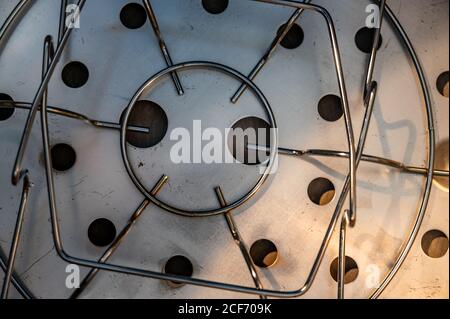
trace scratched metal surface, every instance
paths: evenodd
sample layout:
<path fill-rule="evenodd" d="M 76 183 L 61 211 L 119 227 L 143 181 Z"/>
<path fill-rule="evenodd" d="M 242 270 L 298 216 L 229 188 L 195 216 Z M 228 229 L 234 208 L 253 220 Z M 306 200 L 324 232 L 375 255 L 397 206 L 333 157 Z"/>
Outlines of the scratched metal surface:
<path fill-rule="evenodd" d="M 102 120 L 117 121 L 134 93 L 146 79 L 165 67 L 153 33 L 148 24 L 137 30 L 124 29 L 118 17 L 125 0 L 89 0 L 82 14 L 80 29 L 74 32 L 49 85 L 49 104 L 64 107 Z M 299 288 L 306 280 L 337 200 L 324 207 L 315 206 L 307 197 L 308 183 L 318 177 L 328 177 L 340 190 L 347 170 L 347 162 L 339 159 L 303 160 L 281 157 L 278 172 L 265 187 L 263 193 L 235 215 L 237 224 L 248 245 L 261 238 L 271 239 L 277 246 L 281 256 L 274 268 L 259 270 L 266 288 L 290 290 Z M 106 217 L 120 230 L 143 198 L 128 177 L 121 159 L 118 133 L 96 129 L 69 119 L 50 116 L 51 142 L 67 142 L 77 151 L 77 163 L 70 171 L 56 176 L 57 194 L 63 238 L 67 251 L 76 256 L 96 259 L 104 252 L 90 243 L 86 234 L 89 225 L 95 218 Z M 333 123 L 322 121 L 316 109 L 321 96 L 338 92 L 327 33 L 321 17 L 307 12 L 300 20 L 306 37 L 301 47 L 292 51 L 280 47 L 256 82 L 271 103 L 279 126 L 281 146 L 301 149 L 312 148 L 347 149 L 343 119 Z M 289 17 L 293 10 L 241 0 L 233 0 L 222 15 L 208 15 L 197 0 L 152 1 L 160 25 L 175 62 L 205 60 L 219 62 L 247 74 L 270 43 L 276 31 Z M 220 216 L 196 219 L 176 216 L 151 206 L 110 261 L 116 264 L 160 270 L 171 255 L 184 254 L 194 263 L 194 277 L 253 286 L 241 254 L 232 239 L 224 219 Z M 349 230 L 347 254 L 358 262 L 359 275 L 356 281 L 346 286 L 346 297 L 365 298 L 373 291 L 366 284 L 371 265 L 376 265 L 383 275 L 394 262 L 416 213 L 424 183 L 423 178 L 363 163 L 359 170 L 359 216 L 357 228 Z M 386 23 L 375 76 L 381 86 L 365 152 L 416 165 L 424 165 L 427 152 L 425 116 L 414 71 L 392 29 Z M 43 166 L 40 127 L 37 120 L 25 165 L 30 168 L 34 184 L 15 269 L 30 288 L 40 298 L 65 298 L 71 294 L 65 286 L 65 264 L 56 255 L 52 242 Z M 192 209 L 219 207 L 212 187 L 221 185 L 228 201 L 239 198 L 254 181 L 257 171 L 240 165 L 206 167 L 202 165 L 186 167 L 169 164 L 168 155 L 171 145 L 168 134 L 158 147 L 133 154 L 134 163 L 142 162 L 138 172 L 148 186 L 152 185 L 164 172 L 172 178 L 159 196 L 175 205 Z M 168 79 L 150 94 L 165 110 L 169 119 L 169 130 L 179 126 L 191 128 L 193 119 L 201 119 L 205 126 L 225 128 L 244 116 L 265 116 L 255 98 L 247 93 L 235 107 L 227 101 L 239 84 L 221 73 L 199 70 L 179 73 L 187 93 L 183 98 L 177 97 Z M 22 101 L 32 101 L 40 81 L 43 38 L 48 34 L 57 35 L 59 0 L 36 1 L 18 26 L 0 55 L 0 91 Z M 423 63 L 432 89 L 438 141 L 448 140 L 448 99 L 439 95 L 434 84 L 438 75 L 448 69 L 448 1 L 393 0 L 388 2 L 409 33 Z M 448 235 L 448 192 L 434 186 L 429 208 L 422 229 L 407 261 L 383 297 L 448 297 L 448 253 L 441 259 L 427 258 L 420 246 L 420 238 L 429 229 L 439 229 Z M 336 23 L 355 128 L 359 132 L 364 112 L 361 95 L 367 56 L 354 46 L 354 35 L 364 24 L 367 1 L 351 0 L 314 0 L 329 10 Z M 252 296 L 190 286 L 174 289 L 160 281 L 105 272 L 101 272 L 83 296 L 87 298 L 239 298 Z M 19 202 L 20 189 L 10 185 L 9 179 L 26 113 L 17 110 L 12 118 L 0 124 L 0 245 L 8 251 Z M 338 238 L 335 233 L 314 285 L 305 298 L 336 298 L 336 284 L 329 274 L 330 263 L 337 255 Z M 70 89 L 61 82 L 61 69 L 68 61 L 79 60 L 89 66 L 89 82 L 80 89 Z M 0 0 L 0 23 L 4 20 L 18 0 Z"/>

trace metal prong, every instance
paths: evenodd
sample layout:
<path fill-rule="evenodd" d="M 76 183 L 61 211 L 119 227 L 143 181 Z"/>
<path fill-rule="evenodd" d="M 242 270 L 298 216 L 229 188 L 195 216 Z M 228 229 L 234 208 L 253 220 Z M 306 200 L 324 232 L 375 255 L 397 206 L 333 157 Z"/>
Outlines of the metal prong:
<path fill-rule="evenodd" d="M 297 9 L 285 24 L 285 26 L 281 32 L 275 37 L 270 46 L 260 60 L 255 66 L 249 75 L 248 74 L 249 79 L 253 81 L 264 67 L 269 60 L 276 49 L 300 17 L 304 11 L 304 9 Z M 242 83 L 231 99 L 232 104 L 236 104 L 242 95 L 244 94 L 248 87 L 245 83 Z M 310 3 L 312 0 L 305 0 L 304 3 Z"/>
<path fill-rule="evenodd" d="M 411 174 L 426 175 L 428 174 L 428 169 L 423 167 L 409 166 L 397 161 L 392 160 L 377 156 L 362 154 L 361 161 L 367 162 L 390 167 L 398 169 L 402 172 Z M 349 153 L 345 151 L 339 151 L 319 149 L 302 150 L 298 150 L 286 148 L 278 148 L 278 153 L 282 155 L 299 157 L 312 156 L 324 157 L 328 157 L 349 158 Z M 258 151 L 270 151 L 269 147 L 250 144 L 246 145 L 249 150 Z M 434 175 L 437 177 L 450 177 L 450 172 L 445 170 L 438 169 L 434 169 Z"/>
<path fill-rule="evenodd" d="M 256 287 L 259 289 L 264 289 L 261 281 L 259 277 L 247 247 L 240 234 L 235 223 L 231 211 L 224 214 L 228 226 L 234 240 L 240 249 Z M 215 190 L 218 199 L 220 203 L 221 207 L 226 207 L 227 203 L 222 191 L 221 187 L 216 187 Z M 260 294 L 260 299 L 266 299 L 268 298 Z"/>
<path fill-rule="evenodd" d="M 124 227 L 120 233 L 98 261 L 100 263 L 105 263 L 110 258 L 120 245 L 123 241 L 139 218 L 151 202 L 146 198 L 139 206 L 132 215 L 129 220 L 127 225 Z M 71 295 L 70 299 L 75 299 L 79 297 L 85 290 L 95 277 L 100 270 L 97 268 L 93 268 L 86 276 L 80 285 Z M 158 182 L 154 187 L 151 192 L 152 196 L 156 196 L 163 187 L 168 181 L 168 176 L 164 175 Z"/>
<path fill-rule="evenodd" d="M 174 65 L 168 49 L 164 40 L 158 24 L 156 16 L 151 5 L 150 0 L 142 0 L 147 13 L 149 20 L 154 32 L 158 39 L 159 46 L 165 60 L 167 66 L 170 67 Z M 177 91 L 179 95 L 183 95 L 184 91 L 179 78 L 177 72 L 172 72 L 171 75 L 173 81 Z"/>
<path fill-rule="evenodd" d="M 371 52 L 367 69 L 366 76 L 364 91 L 364 96 L 366 99 L 370 92 L 370 88 L 372 83 L 373 75 L 377 56 L 378 48 L 381 36 L 381 31 L 386 4 L 386 0 L 381 0 L 379 7 L 379 26 L 376 28 L 373 42 Z"/>
<path fill-rule="evenodd" d="M 25 175 L 23 185 L 23 189 L 20 206 L 17 218 L 9 255 L 8 262 L 3 283 L 1 295 L 1 299 L 7 299 L 8 297 L 15 261 L 20 239 L 20 237 L 23 225 L 24 217 L 28 202 L 30 187 L 31 189 L 31 184 L 29 180 L 28 175 Z"/>
<path fill-rule="evenodd" d="M 349 211 L 346 211 L 343 218 L 342 218 L 339 235 L 339 244 L 338 267 L 338 272 L 337 276 L 338 286 L 338 299 L 345 299 L 345 280 L 346 258 L 346 239 L 347 225 L 349 221 L 350 216 L 349 215 Z"/>
<path fill-rule="evenodd" d="M 48 106 L 47 109 L 48 113 L 50 113 L 81 121 L 94 126 L 98 128 L 103 128 L 108 129 L 121 130 L 121 125 L 118 123 L 114 123 L 110 122 L 91 119 L 84 115 L 76 112 L 61 108 Z M 16 108 L 21 109 L 30 110 L 31 103 L 0 100 L 0 108 Z M 132 126 L 128 126 L 128 131 L 132 132 L 141 133 L 150 133 L 150 129 L 146 127 L 136 126 Z M 38 112 L 42 110 L 39 106 Z"/>
<path fill-rule="evenodd" d="M 23 160 L 31 133 L 38 108 L 42 101 L 42 97 L 47 89 L 48 84 L 56 67 L 56 66 L 59 61 L 73 29 L 67 28 L 65 32 L 51 62 L 35 96 L 23 131 L 12 174 L 12 184 L 16 186 L 20 179 L 26 172 L 22 170 L 22 164 Z M 78 6 L 80 13 L 87 0 L 80 0 Z"/>
<path fill-rule="evenodd" d="M 32 292 L 28 290 L 26 286 L 15 272 L 13 272 L 11 278 L 11 282 L 16 289 L 21 295 L 23 298 L 28 299 L 36 299 Z M 0 249 L 0 267 L 6 274 L 8 267 L 8 261 L 6 256 L 1 248 Z"/>
<path fill-rule="evenodd" d="M 61 0 L 60 15 L 59 27 L 58 34 L 58 44 L 61 43 L 63 36 L 66 30 L 66 21 L 67 17 L 66 13 L 68 0 Z"/>

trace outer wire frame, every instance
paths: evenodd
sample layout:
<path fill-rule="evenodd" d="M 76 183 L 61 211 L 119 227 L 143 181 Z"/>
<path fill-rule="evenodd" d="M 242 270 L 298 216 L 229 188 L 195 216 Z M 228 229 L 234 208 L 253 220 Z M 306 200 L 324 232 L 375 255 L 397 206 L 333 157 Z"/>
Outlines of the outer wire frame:
<path fill-rule="evenodd" d="M 109 264 L 102 264 L 97 262 L 71 256 L 64 251 L 62 244 L 56 207 L 51 212 L 51 216 L 55 246 L 57 252 L 60 257 L 67 262 L 77 264 L 83 266 L 118 272 L 164 280 L 175 281 L 182 283 L 246 293 L 268 296 L 279 297 L 294 297 L 302 295 L 308 290 L 318 270 L 312 271 L 312 277 L 310 273 L 309 280 L 312 279 L 310 283 L 307 283 L 298 290 L 288 292 L 284 292 L 275 290 L 260 290 L 256 288 L 197 279 L 173 275 L 169 275 L 157 272 L 143 270 L 129 267 L 125 267 Z M 342 68 L 340 61 L 339 51 L 334 24 L 328 12 L 320 6 L 294 2 L 258 0 L 252 0 L 259 2 L 266 2 L 274 4 L 291 6 L 297 8 L 302 8 L 320 13 L 325 19 L 327 23 L 333 50 L 339 83 L 343 100 L 347 102 L 347 98 Z M 354 144 L 350 142 L 354 134 L 349 134 L 350 153 L 354 153 Z M 52 180 L 52 170 L 46 174 L 48 180 Z M 248 84 L 253 84 L 242 73 L 243 80 L 249 81 Z M 232 209 L 231 206 L 223 208 L 224 212 Z M 270 157 L 276 157 L 275 147 Z M 347 129 L 351 128 L 351 122 L 347 122 Z M 350 163 L 354 162 L 350 154 Z M 315 264 L 313 268 L 320 266 Z M 349 115 L 347 112 L 347 117 L 349 120 Z M 350 167 L 354 173 L 354 168 Z M 49 193 L 49 197 L 54 195 Z M 353 133 L 352 128 L 349 132 Z M 356 179 L 354 175 L 353 173 L 353 178 Z"/>
<path fill-rule="evenodd" d="M 406 257 L 414 241 L 423 218 L 429 199 L 433 177 L 433 166 L 435 153 L 434 149 L 435 145 L 434 124 L 431 100 L 428 84 L 423 71 L 421 64 L 413 47 L 405 31 L 389 7 L 387 7 L 387 13 L 390 21 L 397 30 L 405 45 L 413 61 L 418 74 L 426 105 L 429 133 L 430 148 L 428 162 L 428 171 L 425 190 L 416 221 L 411 234 L 398 259 L 393 268 L 381 285 L 374 293 L 372 297 L 378 297 L 393 278 Z M 216 288 L 246 293 L 263 294 L 268 296 L 283 297 L 294 297 L 303 295 L 309 288 L 315 274 L 311 273 L 306 283 L 303 287 L 296 291 L 284 292 L 268 290 L 257 290 L 254 288 L 218 283 L 212 285 L 210 281 L 189 279 L 184 277 L 168 275 L 136 269 L 105 264 L 103 265 L 96 265 L 95 263 L 67 255 L 62 246 L 60 240 L 59 227 L 54 228 L 54 235 L 55 241 L 59 255 L 66 261 L 79 264 L 83 266 L 119 272 L 165 280 L 174 280 L 179 282 L 207 287 Z M 31 0 L 22 0 L 0 30 L 0 51 L 2 43 L 6 37 L 15 21 L 24 11 Z M 301 4 L 291 1 L 253 0 L 251 1 L 264 2 L 279 5 L 301 8 Z M 316 260 L 314 268 L 318 262 L 319 266 L 328 245 L 329 239 L 326 235 Z M 337 220 L 339 216 L 333 216 L 327 233 L 331 233 L 334 229 Z M 51 217 L 57 217 L 53 213 Z M 55 225 L 58 226 L 57 220 Z"/>

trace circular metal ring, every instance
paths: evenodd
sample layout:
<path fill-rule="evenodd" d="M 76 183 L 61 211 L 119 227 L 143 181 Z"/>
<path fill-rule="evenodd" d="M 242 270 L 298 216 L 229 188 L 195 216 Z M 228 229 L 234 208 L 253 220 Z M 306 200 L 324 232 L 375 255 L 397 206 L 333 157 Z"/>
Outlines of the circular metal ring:
<path fill-rule="evenodd" d="M 121 147 L 122 157 L 128 174 L 135 185 L 146 198 L 159 207 L 165 210 L 179 215 L 191 217 L 203 217 L 216 215 L 225 213 L 235 209 L 246 203 L 250 199 L 259 191 L 271 173 L 277 156 L 278 142 L 278 136 L 276 120 L 270 105 L 268 101 L 260 89 L 248 78 L 239 72 L 227 66 L 212 62 L 198 62 L 195 61 L 178 64 L 167 68 L 159 72 L 144 83 L 134 95 L 124 113 L 121 125 Z M 144 93 L 149 91 L 156 83 L 164 77 L 172 73 L 181 70 L 192 69 L 195 68 L 204 68 L 218 70 L 246 84 L 254 93 L 264 108 L 270 121 L 270 125 L 274 132 L 271 138 L 270 155 L 265 170 L 257 182 L 251 190 L 241 198 L 226 206 L 217 209 L 192 211 L 186 210 L 172 206 L 158 199 L 150 193 L 140 180 L 131 165 L 129 159 L 126 138 L 129 119 L 135 104 Z"/>

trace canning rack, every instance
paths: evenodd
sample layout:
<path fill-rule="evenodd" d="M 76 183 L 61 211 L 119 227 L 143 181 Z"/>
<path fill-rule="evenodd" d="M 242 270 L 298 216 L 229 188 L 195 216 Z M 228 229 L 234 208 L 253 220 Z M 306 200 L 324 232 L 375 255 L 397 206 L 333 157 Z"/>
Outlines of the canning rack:
<path fill-rule="evenodd" d="M 372 79 L 376 63 L 376 56 L 382 24 L 376 30 L 367 69 L 364 90 L 364 103 L 366 110 L 358 144 L 355 140 L 339 46 L 333 21 L 327 10 L 308 1 L 256 0 L 251 1 L 294 8 L 295 11 L 259 62 L 248 76 L 226 66 L 211 62 L 199 61 L 174 64 L 171 57 L 149 0 L 142 1 L 158 42 L 167 67 L 147 81 L 136 93 L 129 103 L 123 121 L 119 124 L 91 119 L 81 114 L 58 107 L 47 106 L 47 87 L 57 64 L 67 44 L 73 29 L 65 27 L 67 1 L 62 0 L 58 40 L 54 43 L 50 36 L 45 39 L 43 52 L 42 81 L 32 103 L 1 101 L 2 107 L 19 108 L 29 110 L 12 175 L 12 184 L 17 185 L 23 180 L 23 189 L 17 221 L 8 259 L 0 251 L 0 262 L 6 273 L 1 296 L 6 299 L 11 282 L 25 298 L 35 298 L 14 272 L 14 263 L 20 239 L 20 235 L 32 185 L 29 172 L 21 167 L 35 117 L 40 111 L 50 214 L 56 251 L 63 260 L 69 263 L 91 268 L 81 285 L 72 295 L 74 299 L 81 294 L 100 270 L 115 272 L 186 284 L 252 294 L 265 298 L 269 297 L 290 298 L 302 296 L 311 288 L 335 228 L 341 217 L 339 245 L 338 298 L 344 298 L 345 247 L 347 228 L 357 227 L 357 201 L 356 180 L 357 168 L 361 160 L 398 169 L 404 173 L 419 174 L 426 177 L 426 182 L 415 222 L 394 265 L 379 287 L 372 294 L 372 298 L 379 297 L 402 265 L 417 235 L 427 207 L 434 176 L 448 177 L 448 172 L 434 169 L 435 144 L 433 115 L 429 89 L 420 62 L 404 29 L 384 0 L 374 2 L 379 5 L 380 17 L 386 17 L 404 45 L 412 60 L 421 84 L 427 118 L 429 140 L 428 167 L 410 167 L 392 160 L 364 154 L 364 147 L 377 94 L 378 85 Z M 169 206 L 157 198 L 158 192 L 170 178 L 164 174 L 152 190 L 148 190 L 137 178 L 128 160 L 126 138 L 128 131 L 149 132 L 147 128 L 128 125 L 130 115 L 140 96 L 162 77 L 170 75 L 179 96 L 185 93 L 177 71 L 194 68 L 210 68 L 219 70 L 239 80 L 243 84 L 230 100 L 235 104 L 246 90 L 252 90 L 257 96 L 269 116 L 272 128 L 276 128 L 276 122 L 267 99 L 253 81 L 268 61 L 286 35 L 305 10 L 312 11 L 322 16 L 327 24 L 344 113 L 348 144 L 348 151 L 317 150 L 295 150 L 278 147 L 276 133 L 269 149 L 249 144 L 249 149 L 270 151 L 270 158 L 266 165 L 266 170 L 250 192 L 236 202 L 228 204 L 220 187 L 215 189 L 220 205 L 218 209 L 199 212 L 185 210 Z M 348 158 L 349 172 L 333 215 L 307 280 L 298 290 L 290 291 L 269 290 L 264 288 L 246 245 L 239 233 L 232 211 L 241 206 L 257 193 L 266 180 L 275 159 L 280 155 L 301 157 L 322 156 Z M 133 213 L 128 223 L 99 260 L 88 260 L 71 256 L 65 252 L 61 237 L 53 178 L 47 117 L 48 112 L 82 121 L 102 129 L 120 130 L 122 155 L 128 174 L 145 199 Z M 110 264 L 106 263 L 150 203 L 183 216 L 208 216 L 220 214 L 224 215 L 230 231 L 244 258 L 256 287 L 249 287 L 187 277 Z M 9 33 L 31 4 L 31 0 L 21 0 L 0 30 L 0 49 L 7 40 Z M 81 15 L 87 0 L 80 0 L 77 4 Z M 343 211 L 348 196 L 349 208 Z"/>

